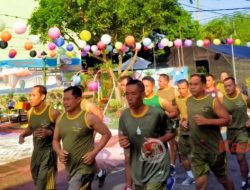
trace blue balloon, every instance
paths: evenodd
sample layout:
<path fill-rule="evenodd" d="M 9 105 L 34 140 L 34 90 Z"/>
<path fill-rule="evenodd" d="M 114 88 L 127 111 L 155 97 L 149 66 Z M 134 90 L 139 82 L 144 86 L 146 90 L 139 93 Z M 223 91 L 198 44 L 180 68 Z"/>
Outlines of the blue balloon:
<path fill-rule="evenodd" d="M 68 52 L 69 51 L 72 51 L 74 48 L 72 44 L 68 44 L 66 48 Z"/>
<path fill-rule="evenodd" d="M 106 50 L 106 51 L 111 52 L 113 49 L 112 45 L 107 45 Z"/>
<path fill-rule="evenodd" d="M 55 39 L 54 43 L 55 43 L 57 47 L 60 47 L 64 45 L 64 39 L 62 37 L 58 37 L 60 38 Z"/>

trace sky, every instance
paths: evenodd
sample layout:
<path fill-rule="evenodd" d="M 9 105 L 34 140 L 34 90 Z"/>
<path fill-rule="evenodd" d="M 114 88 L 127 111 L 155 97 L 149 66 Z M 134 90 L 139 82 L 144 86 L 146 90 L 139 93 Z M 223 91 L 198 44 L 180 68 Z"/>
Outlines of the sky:
<path fill-rule="evenodd" d="M 250 7 L 250 0 L 199 0 L 200 2 L 200 9 L 206 10 L 223 9 L 239 8 L 243 8 Z M 250 14 L 250 8 L 248 9 L 229 10 L 211 11 L 204 11 L 200 12 L 200 23 L 202 24 L 206 23 L 211 20 L 226 15 L 232 16 L 236 11 L 245 12 Z M 190 3 L 190 0 L 178 0 L 178 1 L 183 8 L 188 11 L 194 11 L 196 10 L 196 6 L 197 0 L 193 0 L 193 4 Z M 192 13 L 191 13 L 194 19 L 198 18 L 197 17 L 196 13 L 194 12 Z"/>

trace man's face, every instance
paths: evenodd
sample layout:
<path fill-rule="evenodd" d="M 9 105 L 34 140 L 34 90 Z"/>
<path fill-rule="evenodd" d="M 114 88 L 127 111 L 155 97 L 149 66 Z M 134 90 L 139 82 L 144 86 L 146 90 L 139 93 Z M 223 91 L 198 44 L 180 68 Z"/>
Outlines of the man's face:
<path fill-rule="evenodd" d="M 63 104 L 66 112 L 70 112 L 74 110 L 76 107 L 80 105 L 81 101 L 81 97 L 76 97 L 72 95 L 72 91 L 71 90 L 66 92 L 65 91 L 63 98 Z"/>
<path fill-rule="evenodd" d="M 207 76 L 206 79 L 206 87 L 209 88 L 213 87 L 215 82 L 214 80 L 211 76 Z"/>
<path fill-rule="evenodd" d="M 225 81 L 224 82 L 224 88 L 227 95 L 231 95 L 235 93 L 236 91 L 236 86 L 232 80 L 227 80 Z"/>
<path fill-rule="evenodd" d="M 223 83 L 224 79 L 225 79 L 229 77 L 228 73 L 224 72 L 222 72 L 220 76 L 220 79 Z"/>
<path fill-rule="evenodd" d="M 40 94 L 39 89 L 38 87 L 34 87 L 34 89 L 33 87 L 29 95 L 29 100 L 31 107 L 34 107 L 40 105 L 40 103 L 44 100 L 45 96 L 46 95 Z"/>
<path fill-rule="evenodd" d="M 181 83 L 177 85 L 178 87 L 178 91 L 181 97 L 186 97 L 188 94 L 189 89 L 188 85 L 184 82 L 185 83 Z"/>
<path fill-rule="evenodd" d="M 126 91 L 126 89 L 127 79 L 123 79 L 120 83 L 120 86 L 123 93 L 127 92 Z"/>
<path fill-rule="evenodd" d="M 160 76 L 158 82 L 159 88 L 162 89 L 166 88 L 168 86 L 168 82 L 164 77 Z"/>
<path fill-rule="evenodd" d="M 144 80 L 141 82 L 143 82 L 145 89 L 145 95 L 146 97 L 150 96 L 153 92 L 154 88 L 154 84 L 148 80 Z"/>
<path fill-rule="evenodd" d="M 190 91 L 193 96 L 197 96 L 201 93 L 204 92 L 205 88 L 205 84 L 202 83 L 199 77 L 195 76 L 193 76 L 190 80 L 189 87 L 190 85 Z"/>
<path fill-rule="evenodd" d="M 126 93 L 125 93 L 127 101 L 128 101 L 128 104 L 131 109 L 135 109 L 139 107 L 143 104 L 144 92 L 141 92 L 138 87 L 137 85 L 129 85 L 127 86 L 126 87 Z"/>

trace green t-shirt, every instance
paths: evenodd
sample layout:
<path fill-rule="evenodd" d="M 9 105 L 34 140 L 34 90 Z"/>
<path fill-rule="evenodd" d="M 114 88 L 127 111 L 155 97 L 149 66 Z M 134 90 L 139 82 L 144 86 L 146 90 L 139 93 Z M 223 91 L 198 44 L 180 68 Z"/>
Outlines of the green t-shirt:
<path fill-rule="evenodd" d="M 143 101 L 144 104 L 150 106 L 158 108 L 162 108 L 162 107 L 160 103 L 159 96 L 155 95 L 150 98 L 144 98 Z"/>
<path fill-rule="evenodd" d="M 51 109 L 49 105 L 46 105 L 44 109 L 40 112 L 39 113 L 35 112 L 34 108 L 31 108 L 29 116 L 29 126 L 32 131 L 33 132 L 39 128 L 43 127 L 48 128 L 53 131 L 54 131 L 54 127 L 55 123 L 52 118 L 50 112 Z M 38 137 L 33 136 L 33 139 L 34 151 L 41 149 L 48 148 L 52 148 L 53 135 L 40 139 L 36 138 Z"/>
<path fill-rule="evenodd" d="M 69 159 L 66 165 L 66 169 L 68 174 L 69 179 L 70 178 L 77 173 L 78 174 L 90 174 L 94 172 L 94 163 L 91 165 L 87 165 L 82 162 L 82 157 L 88 152 L 94 149 L 94 144 L 93 129 L 89 126 L 88 125 L 86 119 L 86 113 L 88 112 L 82 111 L 78 114 L 78 115 L 72 118 L 66 113 L 63 113 L 60 117 L 58 123 L 57 123 L 59 131 L 59 136 L 61 137 L 62 141 L 63 149 L 67 151 L 69 154 Z"/>
<path fill-rule="evenodd" d="M 190 131 L 190 135 L 192 144 L 192 151 L 193 153 L 197 153 L 206 154 L 204 153 L 219 154 L 220 152 L 221 144 L 223 141 L 219 126 L 207 125 L 202 125 L 200 126 L 196 124 L 193 117 L 198 114 L 210 119 L 217 118 L 217 115 L 216 115 L 213 110 L 214 102 L 215 99 L 210 95 L 208 95 L 203 98 L 199 99 L 194 98 L 193 96 L 189 97 L 187 101 L 188 117 Z"/>
<path fill-rule="evenodd" d="M 180 121 L 181 123 L 182 119 L 187 119 L 187 107 L 186 103 L 189 96 L 183 97 L 185 98 L 178 96 L 180 97 L 176 97 L 176 104 L 178 108 L 180 115 L 179 113 Z M 179 129 L 180 135 L 189 135 L 189 129 L 187 129 L 183 127 L 182 126 L 180 122 L 180 127 Z"/>
<path fill-rule="evenodd" d="M 158 88 L 157 94 L 158 96 L 169 101 L 171 103 L 173 104 L 171 105 L 175 105 L 175 95 L 176 97 L 175 88 L 173 87 L 167 87 L 169 88 L 159 89 Z"/>
<path fill-rule="evenodd" d="M 168 125 L 168 119 L 165 113 L 160 109 L 152 107 L 147 107 L 147 111 L 139 116 L 131 113 L 130 109 L 127 109 L 123 112 L 119 122 L 119 133 L 121 133 L 128 137 L 130 142 L 130 163 L 132 171 L 132 176 L 133 180 L 136 185 L 144 185 L 150 182 L 161 182 L 166 181 L 169 173 L 169 158 L 166 144 L 161 143 L 163 148 L 160 152 L 159 157 L 155 159 L 145 159 L 143 152 L 142 146 L 145 141 L 145 137 L 148 138 L 158 138 L 164 135 L 168 129 L 173 126 Z"/>
<path fill-rule="evenodd" d="M 228 126 L 229 129 L 241 129 L 246 127 L 246 123 L 248 119 L 247 108 L 247 104 L 242 94 L 240 92 L 236 97 L 232 98 L 229 97 L 225 95 L 223 97 L 223 105 L 232 117 L 232 121 L 231 125 Z"/>

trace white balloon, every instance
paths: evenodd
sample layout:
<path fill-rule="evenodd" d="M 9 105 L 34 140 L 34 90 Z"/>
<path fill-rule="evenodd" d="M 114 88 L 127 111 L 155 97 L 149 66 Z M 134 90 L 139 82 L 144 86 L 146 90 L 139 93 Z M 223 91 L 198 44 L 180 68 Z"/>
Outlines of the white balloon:
<path fill-rule="evenodd" d="M 138 50 L 140 50 L 142 46 L 140 42 L 139 44 L 137 41 L 135 49 Z"/>
<path fill-rule="evenodd" d="M 152 42 L 150 38 L 144 38 L 143 41 L 143 45 L 146 46 L 150 46 Z"/>
<path fill-rule="evenodd" d="M 196 43 L 198 47 L 203 47 L 204 43 L 203 40 L 198 40 Z"/>
<path fill-rule="evenodd" d="M 104 34 L 103 36 L 102 34 L 101 40 L 103 43 L 107 45 L 108 44 L 111 42 L 111 36 L 108 34 Z"/>
<path fill-rule="evenodd" d="M 3 31 L 5 29 L 5 25 L 6 26 L 4 21 L 0 19 L 0 31 Z"/>
<path fill-rule="evenodd" d="M 250 42 L 247 42 L 247 47 L 250 47 Z"/>
<path fill-rule="evenodd" d="M 24 22 L 20 21 L 16 21 L 13 26 L 13 29 L 16 34 L 22 34 L 26 32 L 27 28 L 27 26 Z"/>
<path fill-rule="evenodd" d="M 79 48 L 83 49 L 86 45 L 87 43 L 86 42 L 82 40 L 78 40 L 77 45 L 78 43 Z"/>
<path fill-rule="evenodd" d="M 172 47 L 173 46 L 173 42 L 171 41 L 169 41 L 167 45 L 168 47 Z"/>
<path fill-rule="evenodd" d="M 38 44 L 40 41 L 40 39 L 38 35 L 30 35 L 28 39 L 28 41 L 32 43 L 34 45 Z"/>
<path fill-rule="evenodd" d="M 93 53 L 97 51 L 98 49 L 99 48 L 95 45 L 92 45 L 91 48 L 91 50 Z"/>
<path fill-rule="evenodd" d="M 169 41 L 167 38 L 163 38 L 160 43 L 165 47 L 165 45 L 166 47 Z"/>

